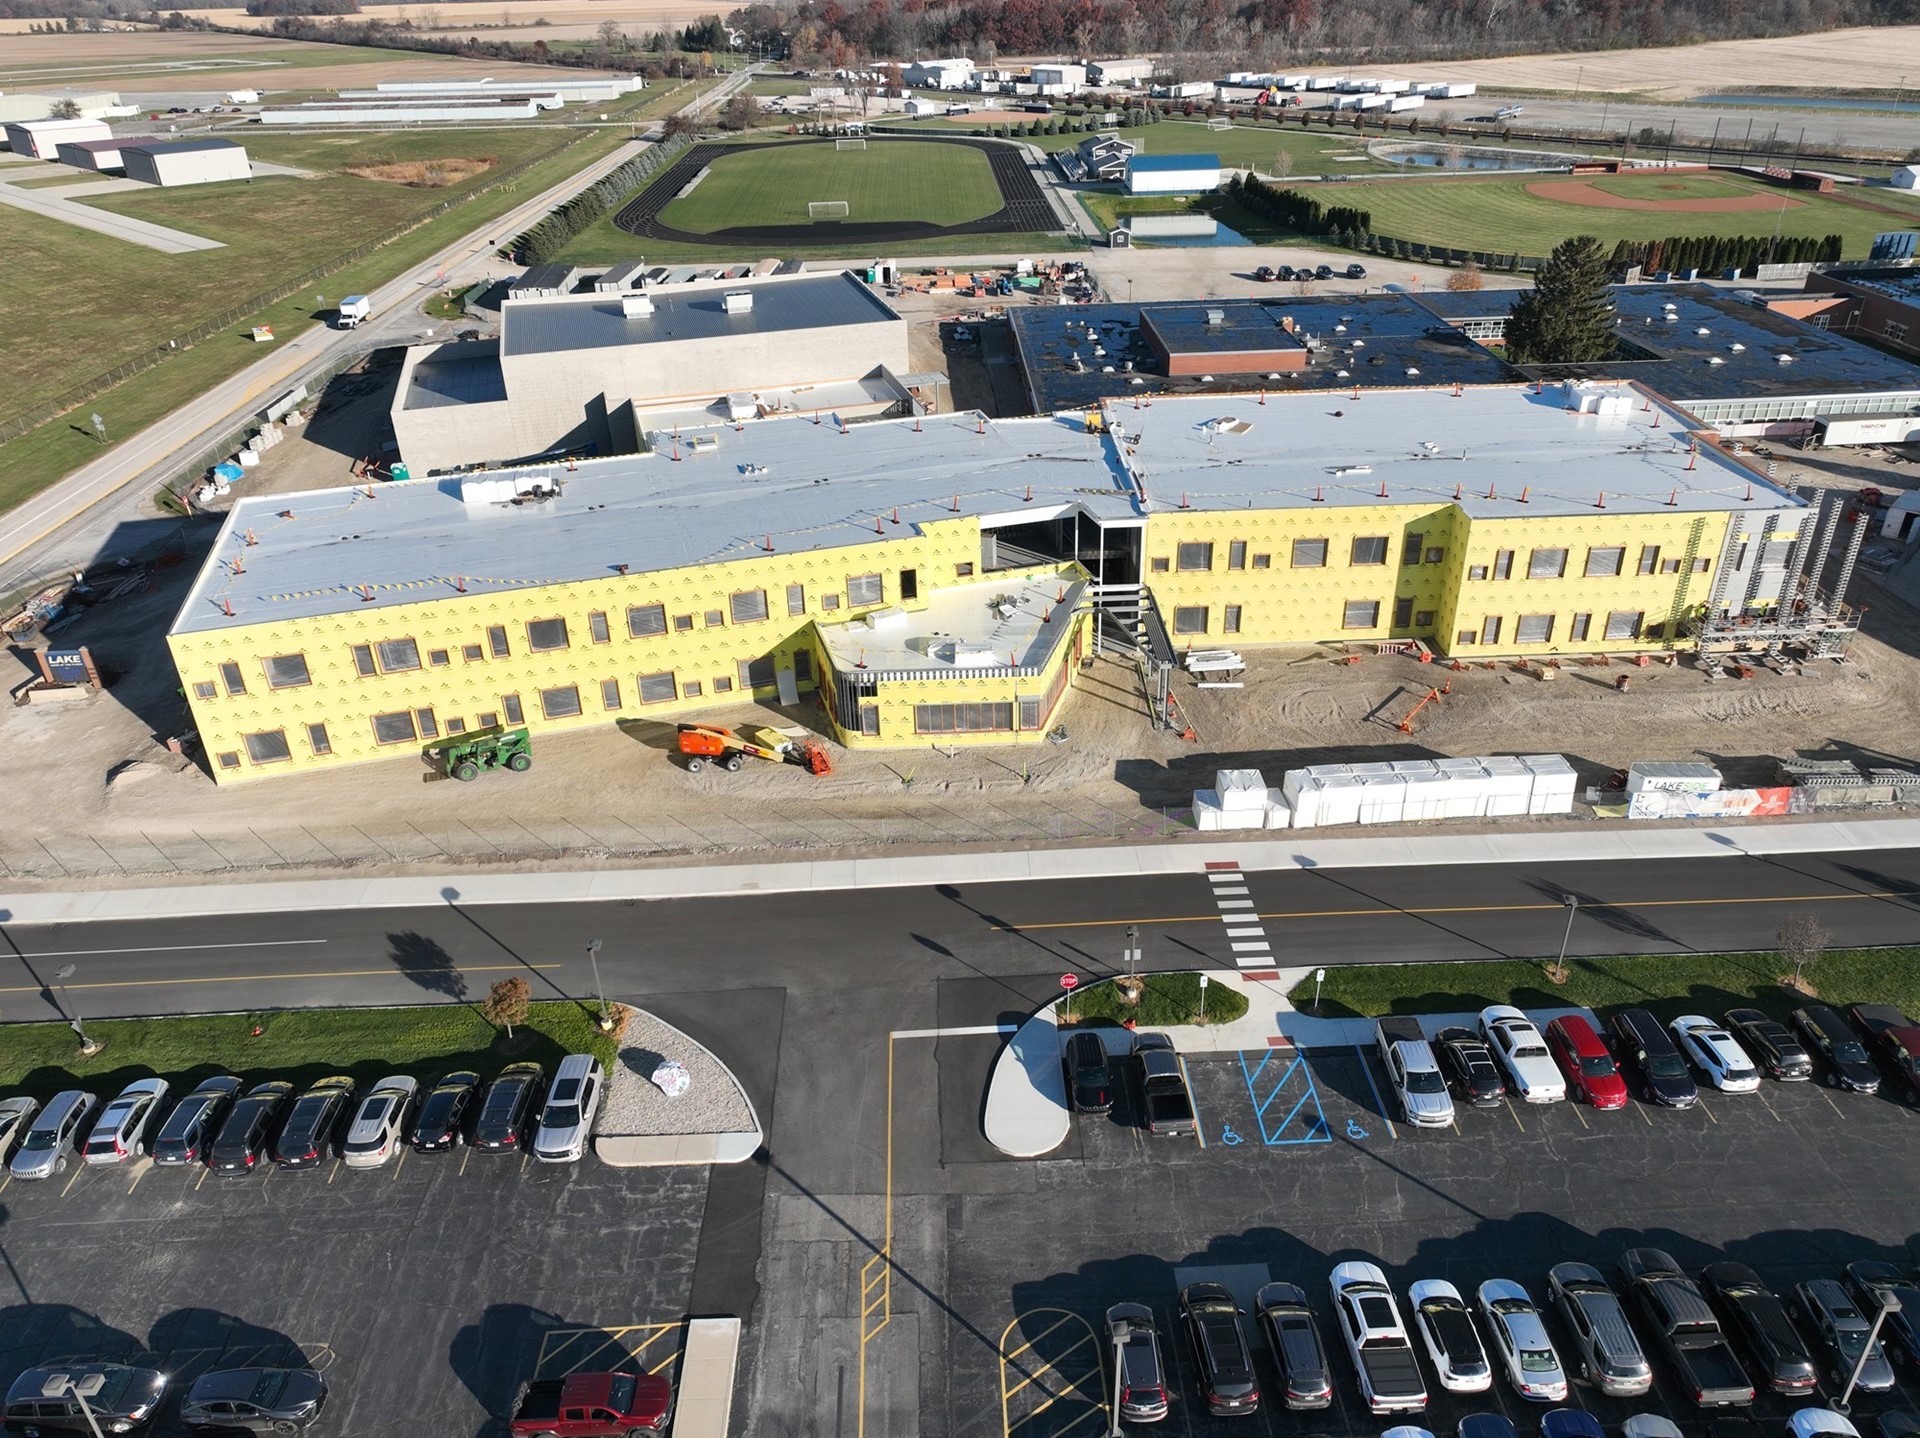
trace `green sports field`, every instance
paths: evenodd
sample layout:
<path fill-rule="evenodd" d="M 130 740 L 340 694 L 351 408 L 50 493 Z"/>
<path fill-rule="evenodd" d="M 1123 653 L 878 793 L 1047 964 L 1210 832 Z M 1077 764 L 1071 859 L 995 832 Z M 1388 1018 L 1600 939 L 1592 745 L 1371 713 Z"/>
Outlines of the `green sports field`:
<path fill-rule="evenodd" d="M 1653 200 L 1716 199 L 1755 193 L 1771 201 L 1765 208 L 1740 211 L 1635 210 L 1566 203 L 1529 194 L 1528 184 L 1565 182 L 1565 176 L 1515 175 L 1300 185 L 1324 204 L 1358 207 L 1371 212 L 1373 232 L 1414 242 L 1461 249 L 1544 255 L 1568 235 L 1593 234 L 1609 248 L 1618 240 L 1650 241 L 1677 235 L 1727 236 L 1768 235 L 1807 236 L 1842 235 L 1847 258 L 1864 258 L 1874 235 L 1920 223 L 1920 206 L 1881 188 L 1859 194 L 1860 204 L 1802 191 L 1789 191 L 1717 173 L 1713 175 L 1595 176 L 1595 187 L 1620 197 Z M 1782 199 L 1802 202 L 1779 208 Z"/>
<path fill-rule="evenodd" d="M 875 140 L 864 150 L 841 150 L 831 143 L 782 145 L 745 151 L 716 159 L 691 193 L 667 205 L 659 217 L 664 225 L 701 235 L 735 227 L 807 224 L 812 201 L 848 201 L 847 221 L 920 221 L 939 225 L 960 224 L 999 211 L 1003 202 L 985 155 L 970 147 L 923 142 Z"/>

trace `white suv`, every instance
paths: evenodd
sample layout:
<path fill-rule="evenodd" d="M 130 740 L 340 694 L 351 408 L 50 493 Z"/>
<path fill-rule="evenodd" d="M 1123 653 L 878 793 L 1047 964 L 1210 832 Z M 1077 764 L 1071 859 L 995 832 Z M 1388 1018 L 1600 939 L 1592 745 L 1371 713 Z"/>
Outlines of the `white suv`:
<path fill-rule="evenodd" d="M 578 1161 L 584 1154 L 600 1104 L 606 1076 L 600 1062 L 590 1055 L 570 1055 L 560 1062 L 532 1144 L 534 1158 L 540 1162 L 563 1163 Z"/>

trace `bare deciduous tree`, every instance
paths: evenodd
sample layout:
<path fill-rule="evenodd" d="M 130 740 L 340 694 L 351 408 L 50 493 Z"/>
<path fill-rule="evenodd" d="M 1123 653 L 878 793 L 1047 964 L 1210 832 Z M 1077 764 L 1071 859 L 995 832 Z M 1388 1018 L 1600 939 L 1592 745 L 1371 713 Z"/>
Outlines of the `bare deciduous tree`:
<path fill-rule="evenodd" d="M 1779 926 L 1777 938 L 1782 956 L 1792 965 L 1792 971 L 1785 982 L 1795 989 L 1809 994 L 1813 992 L 1804 977 L 1804 970 L 1822 957 L 1830 941 L 1830 935 L 1814 915 L 1806 911 L 1790 914 Z"/>

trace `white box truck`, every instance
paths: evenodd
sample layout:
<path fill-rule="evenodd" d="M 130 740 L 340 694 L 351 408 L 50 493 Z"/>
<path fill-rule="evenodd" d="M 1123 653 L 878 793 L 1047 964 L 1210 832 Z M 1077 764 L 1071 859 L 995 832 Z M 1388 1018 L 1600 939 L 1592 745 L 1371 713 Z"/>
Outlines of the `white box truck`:
<path fill-rule="evenodd" d="M 371 315 L 371 304 L 369 298 L 363 295 L 352 295 L 344 298 L 338 308 L 337 327 L 345 329 L 354 328 Z"/>

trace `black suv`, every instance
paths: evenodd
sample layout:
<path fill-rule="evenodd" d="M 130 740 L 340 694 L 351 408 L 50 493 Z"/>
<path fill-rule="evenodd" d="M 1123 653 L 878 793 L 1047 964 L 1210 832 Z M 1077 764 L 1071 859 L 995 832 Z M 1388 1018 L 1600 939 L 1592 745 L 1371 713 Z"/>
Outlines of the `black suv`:
<path fill-rule="evenodd" d="M 1191 1349 L 1201 1389 L 1210 1413 L 1216 1416 L 1250 1415 L 1258 1411 L 1260 1394 L 1250 1352 L 1238 1322 L 1239 1310 L 1230 1292 L 1220 1284 L 1203 1282 L 1190 1285 L 1181 1292 L 1179 1312 Z"/>
<path fill-rule="evenodd" d="M 1456 1096 L 1475 1106 L 1498 1106 L 1506 1092 L 1506 1085 L 1485 1041 L 1470 1029 L 1455 1026 L 1441 1029 L 1432 1042 L 1443 1073 Z"/>
<path fill-rule="evenodd" d="M 331 1076 L 317 1081 L 298 1097 L 274 1146 L 274 1160 L 283 1169 L 303 1169 L 316 1167 L 331 1153 L 335 1131 L 352 1111 L 356 1087 L 351 1077 Z"/>
<path fill-rule="evenodd" d="M 1332 1403 L 1331 1370 L 1304 1292 L 1293 1284 L 1278 1282 L 1262 1286 L 1256 1297 L 1256 1311 L 1284 1380 L 1283 1400 L 1289 1409 L 1301 1410 L 1326 1408 Z"/>
<path fill-rule="evenodd" d="M 1794 1396 L 1810 1394 L 1818 1384 L 1818 1366 L 1791 1321 L 1784 1304 L 1747 1265 L 1729 1261 L 1710 1264 L 1701 1273 L 1702 1287 L 1746 1352 L 1758 1376 L 1776 1392 Z"/>
<path fill-rule="evenodd" d="M 151 1157 L 156 1165 L 184 1165 L 201 1159 L 211 1136 L 218 1132 L 230 1106 L 242 1087 L 241 1081 L 233 1076 L 217 1075 L 204 1080 L 172 1110 L 154 1143 Z"/>
<path fill-rule="evenodd" d="M 1090 1029 L 1078 1029 L 1069 1036 L 1063 1057 L 1073 1109 L 1079 1113 L 1100 1115 L 1111 1112 L 1113 1096 L 1106 1046 L 1100 1034 Z"/>
<path fill-rule="evenodd" d="M 1678 1108 L 1690 1108 L 1698 1101 L 1698 1090 L 1685 1061 L 1663 1024 L 1648 1009 L 1634 1008 L 1615 1013 L 1608 1025 L 1614 1054 L 1621 1067 L 1637 1082 L 1637 1086 L 1647 1102 Z"/>
<path fill-rule="evenodd" d="M 1813 1071 L 1812 1061 L 1804 1046 L 1787 1027 L 1758 1009 L 1736 1008 L 1723 1014 L 1725 1023 L 1749 1054 L 1770 1077 L 1780 1081 L 1801 1081 L 1810 1079 Z"/>
<path fill-rule="evenodd" d="M 257 1085 L 235 1103 L 220 1128 L 218 1136 L 209 1148 L 209 1167 L 224 1175 L 243 1175 L 252 1171 L 273 1135 L 275 1127 L 294 1091 L 292 1084 L 284 1081 L 271 1081 Z"/>
<path fill-rule="evenodd" d="M 519 1149 L 532 1121 L 539 1113 L 546 1087 L 544 1071 L 538 1063 L 523 1062 L 510 1065 L 502 1071 L 489 1088 L 474 1127 L 473 1146 L 484 1152 L 512 1152 Z"/>
<path fill-rule="evenodd" d="M 1819 1056 L 1827 1068 L 1825 1080 L 1829 1085 L 1853 1092 L 1876 1094 L 1880 1084 L 1879 1074 L 1859 1037 L 1837 1012 L 1826 1005 L 1810 1004 L 1793 1010 L 1793 1025 L 1809 1049 Z"/>
<path fill-rule="evenodd" d="M 479 1091 L 481 1082 L 478 1074 L 470 1071 L 460 1071 L 445 1076 L 438 1081 L 423 1101 L 408 1140 L 415 1150 L 425 1152 L 450 1150 L 464 1143 L 469 1110 Z"/>

